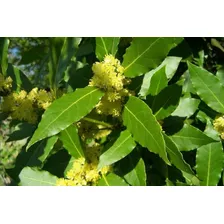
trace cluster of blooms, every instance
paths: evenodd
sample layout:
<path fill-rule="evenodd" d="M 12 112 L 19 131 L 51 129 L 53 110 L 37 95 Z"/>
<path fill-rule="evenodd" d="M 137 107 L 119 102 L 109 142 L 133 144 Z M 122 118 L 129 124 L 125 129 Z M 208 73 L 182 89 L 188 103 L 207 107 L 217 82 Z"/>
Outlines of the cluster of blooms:
<path fill-rule="evenodd" d="M 94 139 L 98 140 L 107 136 L 111 133 L 111 129 L 107 128 L 106 129 L 103 125 L 95 124 L 97 123 L 93 123 L 83 120 L 82 120 L 77 123 L 77 124 L 79 132 L 79 136 L 80 136 L 83 142 L 87 142 L 85 141 L 89 139 Z"/>
<path fill-rule="evenodd" d="M 9 77 L 5 78 L 0 72 L 0 93 L 1 93 L 0 95 L 6 95 L 11 92 L 12 85 L 12 81 L 11 77 Z"/>
<path fill-rule="evenodd" d="M 99 145 L 95 145 L 95 146 L 86 148 L 86 159 L 83 157 L 80 158 L 75 160 L 72 167 L 66 174 L 66 178 L 59 178 L 56 184 L 58 186 L 93 186 L 97 185 L 98 181 L 101 179 L 102 175 L 106 175 L 107 173 L 111 171 L 111 166 L 106 166 L 98 170 L 97 168 L 99 157 L 100 150 L 100 146 Z"/>
<path fill-rule="evenodd" d="M 121 113 L 122 107 L 122 103 L 125 96 L 131 95 L 129 90 L 123 87 L 130 84 L 130 80 L 126 79 L 124 75 L 123 76 L 124 68 L 120 65 L 120 61 L 111 55 L 106 55 L 102 62 L 97 62 L 93 64 L 92 69 L 94 74 L 89 84 L 91 86 L 95 86 L 104 90 L 105 94 L 104 96 L 96 107 L 96 111 L 100 114 L 111 115 L 114 117 L 119 117 Z"/>
<path fill-rule="evenodd" d="M 53 96 L 51 93 L 44 90 L 38 90 L 38 88 L 33 88 L 28 94 L 26 91 L 22 90 L 19 92 L 14 92 L 7 96 L 3 97 L 3 101 L 2 106 L 1 108 L 3 112 L 7 112 L 11 114 L 12 119 L 24 120 L 32 124 L 36 123 L 38 119 L 39 113 L 44 110 L 50 105 L 53 100 Z"/>
<path fill-rule="evenodd" d="M 216 118 L 213 123 L 214 129 L 218 132 L 219 132 L 222 139 L 224 139 L 224 116 L 220 116 L 216 117 Z"/>

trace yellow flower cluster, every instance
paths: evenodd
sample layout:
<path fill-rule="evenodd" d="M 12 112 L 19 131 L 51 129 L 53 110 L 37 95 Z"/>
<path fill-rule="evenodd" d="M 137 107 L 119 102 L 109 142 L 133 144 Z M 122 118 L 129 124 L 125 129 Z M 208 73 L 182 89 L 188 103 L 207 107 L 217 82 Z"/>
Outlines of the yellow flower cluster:
<path fill-rule="evenodd" d="M 58 186 L 96 186 L 98 182 L 102 177 L 102 175 L 106 175 L 107 173 L 112 171 L 112 166 L 105 166 L 98 170 L 97 167 L 99 162 L 100 150 L 101 152 L 100 144 L 94 142 L 93 146 L 87 146 L 85 149 L 85 154 L 86 158 L 82 157 L 78 159 L 75 160 L 71 169 L 66 173 L 66 177 L 58 179 L 57 183 L 55 184 Z"/>
<path fill-rule="evenodd" d="M 214 129 L 218 132 L 219 132 L 222 139 L 224 139 L 224 116 L 220 116 L 216 117 L 216 118 L 213 123 Z"/>
<path fill-rule="evenodd" d="M 126 88 L 125 90 L 124 86 L 129 84 L 131 80 L 125 79 L 125 78 L 124 74 L 123 76 L 124 68 L 120 65 L 120 61 L 113 56 L 111 55 L 107 55 L 103 58 L 105 59 L 101 62 L 97 62 L 93 64 L 92 69 L 94 74 L 89 84 L 91 86 L 95 86 L 104 90 L 105 91 L 105 95 L 104 96 L 96 107 L 96 111 L 100 114 L 111 115 L 114 117 L 119 117 L 121 113 L 122 107 L 122 103 L 124 99 L 124 97 L 130 95 L 130 93 Z"/>
<path fill-rule="evenodd" d="M 0 95 L 6 95 L 11 92 L 12 85 L 12 81 L 11 77 L 9 77 L 5 78 L 0 72 Z"/>
<path fill-rule="evenodd" d="M 81 121 L 77 123 L 78 128 L 80 137 L 81 137 L 82 141 L 84 141 L 84 142 L 88 139 L 94 139 L 98 140 L 107 136 L 111 133 L 112 130 L 108 128 L 106 128 L 102 125 L 101 125 L 94 123 L 89 122 L 84 120 L 81 120 Z"/>
<path fill-rule="evenodd" d="M 2 106 L 1 108 L 3 112 L 9 112 L 13 120 L 14 119 L 23 120 L 28 122 L 32 124 L 36 123 L 38 118 L 38 112 L 44 110 L 50 105 L 53 100 L 53 95 L 49 92 L 44 91 L 46 90 L 38 90 L 38 88 L 33 88 L 28 94 L 26 91 L 22 90 L 18 93 L 14 92 L 7 96 L 3 97 L 4 102 L 3 100 Z"/>
<path fill-rule="evenodd" d="M 59 178 L 56 184 L 58 186 L 93 186 L 97 185 L 98 180 L 104 175 L 108 173 L 111 169 L 111 167 L 110 166 L 106 166 L 99 170 L 97 170 L 97 163 L 91 162 L 92 163 L 87 162 L 85 158 L 82 157 L 74 161 L 72 168 L 66 173 L 66 178 Z"/>

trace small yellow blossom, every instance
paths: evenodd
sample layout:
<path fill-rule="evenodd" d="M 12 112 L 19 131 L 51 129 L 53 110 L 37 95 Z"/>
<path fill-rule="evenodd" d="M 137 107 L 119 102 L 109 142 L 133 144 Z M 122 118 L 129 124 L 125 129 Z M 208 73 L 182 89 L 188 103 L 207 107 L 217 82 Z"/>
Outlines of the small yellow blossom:
<path fill-rule="evenodd" d="M 2 92 L 5 94 L 3 95 L 8 95 L 11 91 L 12 85 L 12 81 L 13 81 L 11 77 L 10 76 L 6 78 L 0 73 L 0 92 Z"/>
<path fill-rule="evenodd" d="M 36 87 L 37 88 L 33 88 L 29 93 L 27 97 L 28 99 L 32 101 L 36 101 L 37 100 L 38 92 L 38 88 Z"/>
<path fill-rule="evenodd" d="M 105 95 L 97 105 L 96 108 L 97 113 L 102 114 L 108 115 L 112 115 L 114 117 L 119 117 L 121 113 L 122 109 L 122 102 L 123 101 L 119 100 L 112 102 L 110 102 L 106 97 Z"/>
<path fill-rule="evenodd" d="M 224 139 L 224 117 L 222 116 L 217 116 L 214 121 L 213 124 L 215 130 L 220 133 L 221 138 Z"/>
<path fill-rule="evenodd" d="M 1 106 L 2 111 L 5 112 L 10 112 L 14 104 L 14 98 L 13 94 L 10 94 L 10 95 L 3 97 L 3 102 Z"/>
<path fill-rule="evenodd" d="M 95 86 L 104 90 L 105 94 L 101 100 L 96 107 L 96 112 L 99 114 L 110 115 L 114 117 L 120 117 L 123 104 L 124 97 L 131 95 L 129 91 L 123 86 L 130 84 L 130 79 L 126 79 L 124 75 L 124 69 L 121 65 L 119 60 L 112 55 L 105 55 L 103 62 L 97 62 L 93 64 L 92 69 L 94 74 L 89 84 L 91 86 Z"/>
<path fill-rule="evenodd" d="M 52 93 L 48 92 L 44 90 L 39 90 L 38 95 L 37 93 L 37 98 L 38 106 L 39 108 L 43 108 L 44 110 L 47 109 L 47 108 L 51 103 L 53 101 L 53 97 Z"/>
<path fill-rule="evenodd" d="M 124 71 L 123 67 L 120 64 L 120 60 L 116 59 L 111 55 L 106 55 L 103 62 L 97 62 L 93 64 L 92 68 L 94 75 L 90 82 L 90 86 L 95 86 L 101 88 L 105 90 L 112 91 L 116 90 L 118 91 L 122 89 L 123 87 L 123 82 L 125 78 L 123 75 L 123 71 Z"/>
<path fill-rule="evenodd" d="M 98 163 L 98 162 L 87 161 L 82 157 L 74 161 L 72 168 L 66 173 L 66 177 L 58 179 L 56 185 L 61 186 L 93 186 L 97 185 L 98 182 L 101 178 L 103 174 L 104 175 L 111 171 L 111 166 L 106 166 L 99 170 L 97 169 Z"/>

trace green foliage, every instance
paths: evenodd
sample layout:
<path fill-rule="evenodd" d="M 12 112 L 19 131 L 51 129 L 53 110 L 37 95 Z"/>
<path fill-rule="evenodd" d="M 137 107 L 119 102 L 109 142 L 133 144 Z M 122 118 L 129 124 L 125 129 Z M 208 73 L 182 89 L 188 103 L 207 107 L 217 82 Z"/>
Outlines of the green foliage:
<path fill-rule="evenodd" d="M 210 138 L 198 129 L 190 125 L 186 124 L 185 124 L 183 128 L 177 133 L 171 136 L 172 141 L 173 140 L 180 150 L 181 151 L 189 151 L 197 148 L 198 147 L 205 145 L 209 143 L 214 142 L 214 140 Z"/>
<path fill-rule="evenodd" d="M 196 162 L 196 166 L 197 174 L 200 180 L 200 185 L 205 186 L 216 186 L 218 183 L 221 176 L 221 173 L 223 169 L 224 161 L 224 155 L 222 146 L 223 145 L 219 142 L 215 143 L 211 143 L 203 146 L 197 149 Z"/>
<path fill-rule="evenodd" d="M 146 174 L 145 165 L 143 159 L 142 159 L 140 154 L 137 150 L 133 150 L 130 154 L 120 161 L 117 165 L 118 168 L 117 171 L 121 177 L 122 176 L 126 181 L 126 182 L 133 186 L 146 186 Z"/>
<path fill-rule="evenodd" d="M 84 155 L 80 141 L 77 128 L 76 129 L 75 125 L 70 125 L 69 127 L 62 131 L 60 133 L 59 137 L 63 144 L 65 148 L 69 153 L 69 154 L 75 158 L 78 158 L 84 156 Z"/>
<path fill-rule="evenodd" d="M 60 47 L 58 51 L 58 47 L 59 43 L 58 38 L 56 38 L 51 41 L 50 50 L 51 54 L 50 55 L 50 59 L 49 66 L 50 74 L 49 74 L 51 86 L 55 88 L 55 90 L 56 90 L 60 82 L 63 78 L 64 73 L 68 66 L 71 61 L 71 58 L 76 54 L 78 46 L 81 40 L 81 38 L 75 38 L 67 37 L 69 38 L 64 38 L 63 44 L 61 49 L 60 51 Z"/>
<path fill-rule="evenodd" d="M 192 64 L 188 63 L 189 71 L 191 76 L 191 80 L 194 87 L 197 93 L 204 102 L 210 107 L 218 112 L 223 113 L 224 113 L 224 98 L 223 100 L 222 96 L 224 93 L 224 87 L 218 78 L 216 77 L 212 74 L 207 71 Z"/>
<path fill-rule="evenodd" d="M 135 143 L 129 131 L 127 130 L 126 130 L 122 132 L 121 133 L 119 137 L 113 145 L 112 147 L 111 147 L 100 156 L 99 164 L 98 167 L 99 169 L 106 165 L 110 165 L 118 161 L 128 155 L 134 149 L 136 144 Z"/>
<path fill-rule="evenodd" d="M 158 37 L 154 38 L 133 38 L 133 41 L 131 42 L 131 46 L 127 49 L 125 54 L 124 57 L 123 65 L 125 69 L 125 76 L 129 77 L 133 77 L 141 75 L 147 72 L 151 69 L 155 69 L 159 64 L 167 55 L 171 49 L 181 42 L 184 39 L 180 38 L 169 38 Z"/>
<path fill-rule="evenodd" d="M 106 176 L 102 176 L 104 177 L 99 181 L 98 186 L 128 186 L 128 184 L 124 181 L 125 180 L 115 174 L 112 173 Z"/>
<path fill-rule="evenodd" d="M 133 135 L 134 139 L 140 143 L 143 147 L 146 147 L 152 152 L 159 154 L 161 158 L 163 158 L 166 163 L 169 164 L 169 160 L 168 160 L 166 151 L 165 150 L 165 143 L 162 135 L 162 131 L 160 126 L 156 119 L 153 115 L 151 110 L 150 109 L 144 102 L 139 99 L 135 97 L 130 97 L 124 108 L 123 117 L 124 124 L 127 128 Z"/>
<path fill-rule="evenodd" d="M 181 93 L 181 88 L 179 85 L 175 84 L 171 85 L 170 85 L 165 88 L 157 95 L 156 96 L 148 95 L 147 100 L 148 105 L 149 105 L 153 112 L 158 121 L 159 120 L 163 119 L 169 116 L 177 107 L 180 99 Z"/>
<path fill-rule="evenodd" d="M 6 73 L 8 65 L 8 61 L 7 57 L 8 55 L 8 51 L 9 41 L 10 43 L 9 39 L 2 37 L 0 37 L 0 60 L 1 66 L 0 73 L 2 73 L 5 77 L 7 73 Z"/>
<path fill-rule="evenodd" d="M 76 90 L 75 92 L 66 95 L 59 99 L 55 100 L 49 108 L 43 115 L 42 119 L 37 128 L 34 134 L 27 147 L 28 148 L 36 142 L 41 140 L 47 137 L 55 135 L 67 128 L 70 125 L 75 122 L 76 122 L 89 113 L 98 102 L 103 95 L 101 91 L 93 87 L 88 87 Z M 80 105 L 85 105 L 85 107 L 80 107 Z"/>
<path fill-rule="evenodd" d="M 150 71 L 144 75 L 144 77 L 140 92 L 139 93 L 140 96 L 144 97 L 150 93 L 149 91 L 151 86 L 153 86 L 153 82 L 151 85 L 151 78 L 155 76 L 155 73 L 159 72 L 160 73 L 156 75 L 160 77 L 162 75 L 163 77 L 163 66 L 165 69 L 165 73 L 167 78 L 163 81 L 166 83 L 168 78 L 169 81 L 173 76 L 177 70 L 179 64 L 181 60 L 181 58 L 179 57 L 175 57 L 169 56 L 165 58 L 165 59 L 158 67 Z M 167 85 L 163 86 L 165 87 Z"/>
<path fill-rule="evenodd" d="M 118 47 L 119 42 L 120 38 L 118 37 L 97 37 L 96 40 L 96 56 L 101 62 L 105 55 L 112 54 L 114 56 L 115 56 L 118 49 L 117 47 Z"/>
<path fill-rule="evenodd" d="M 57 177 L 54 176 L 49 173 L 50 172 L 44 171 L 40 171 L 36 169 L 28 167 L 25 167 L 21 172 L 19 176 L 20 180 L 20 185 L 23 186 L 54 186 L 56 185 Z"/>
<path fill-rule="evenodd" d="M 209 48 L 205 38 L 196 39 L 167 37 L 120 37 L 99 37 L 93 38 L 81 37 L 56 37 L 54 38 L 0 38 L 0 185 L 41 186 L 153 186 L 223 186 L 224 182 L 223 170 L 224 166 L 223 142 L 224 136 L 224 87 L 223 83 L 224 65 L 221 59 L 216 61 L 212 56 L 217 48 L 222 51 L 223 46 L 213 38 Z M 36 116 L 36 122 L 31 124 L 23 121 L 33 121 L 24 118 L 25 114 Z"/>

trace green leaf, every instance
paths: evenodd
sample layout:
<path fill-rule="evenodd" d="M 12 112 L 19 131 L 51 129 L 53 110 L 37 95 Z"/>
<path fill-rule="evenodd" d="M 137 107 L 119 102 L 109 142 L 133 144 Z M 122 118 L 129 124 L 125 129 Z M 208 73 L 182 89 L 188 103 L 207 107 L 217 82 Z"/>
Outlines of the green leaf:
<path fill-rule="evenodd" d="M 224 97 L 223 99 L 224 91 L 224 87 L 218 78 L 206 70 L 202 68 L 196 66 L 188 62 L 188 66 L 191 78 L 192 83 L 197 93 L 204 102 L 210 107 L 216 111 L 222 113 L 224 113 Z"/>
<path fill-rule="evenodd" d="M 200 100 L 192 98 L 182 98 L 184 97 L 180 98 L 180 101 L 178 106 L 175 111 L 171 114 L 172 116 L 185 117 L 189 117 L 193 115 L 198 108 L 198 106 L 200 102 Z"/>
<path fill-rule="evenodd" d="M 207 119 L 206 126 L 204 132 L 205 134 L 216 141 L 220 141 L 219 133 L 215 130 L 213 125 L 211 121 L 209 120 L 211 119 Z"/>
<path fill-rule="evenodd" d="M 157 95 L 159 92 L 167 86 L 168 82 L 165 72 L 165 66 L 163 67 L 155 73 L 154 74 L 151 79 L 150 81 L 150 85 L 148 90 L 147 95 L 150 94 L 153 96 Z"/>
<path fill-rule="evenodd" d="M 139 94 L 142 98 L 150 94 L 154 96 L 155 95 L 156 95 L 163 89 L 167 86 L 168 82 L 165 71 L 165 66 L 164 66 L 157 70 L 158 69 L 156 69 L 149 72 L 145 74 L 141 88 Z"/>
<path fill-rule="evenodd" d="M 58 87 L 59 82 L 63 79 L 65 70 L 66 70 L 71 60 L 71 59 L 75 54 L 77 51 L 79 43 L 80 45 L 81 39 L 82 38 L 74 37 L 65 37 L 63 45 L 61 49 L 60 55 L 57 55 L 56 50 L 54 45 L 51 45 L 51 58 L 49 66 L 50 66 L 51 80 L 52 85 L 56 88 Z"/>
<path fill-rule="evenodd" d="M 21 186 L 55 186 L 58 178 L 55 176 L 46 171 L 40 171 L 36 169 L 28 167 L 25 167 L 21 172 L 19 176 L 20 180 L 21 180 L 20 183 Z"/>
<path fill-rule="evenodd" d="M 181 60 L 181 57 L 174 57 L 168 56 L 170 57 L 166 57 L 164 61 L 155 69 L 152 70 L 144 75 L 144 77 L 139 95 L 142 97 L 144 97 L 149 94 L 150 94 L 149 91 L 150 86 L 153 86 L 153 84 L 151 84 L 151 79 L 154 75 L 156 73 L 162 69 L 165 65 L 165 72 L 167 79 L 171 79 L 175 73 L 178 67 Z"/>
<path fill-rule="evenodd" d="M 122 178 L 113 173 L 108 174 L 107 176 L 103 175 L 103 176 L 99 182 L 98 181 L 98 186 L 129 186 Z"/>
<path fill-rule="evenodd" d="M 167 117 L 177 108 L 181 94 L 182 90 L 181 86 L 177 85 L 178 84 L 174 84 L 168 86 L 159 93 L 158 95 L 154 96 L 148 95 L 147 98 L 147 103 L 150 107 L 152 109 L 153 113 L 157 120 L 163 119 Z"/>
<path fill-rule="evenodd" d="M 187 184 L 193 186 L 191 185 L 196 186 L 200 186 L 200 181 L 196 176 L 189 173 L 187 173 L 183 171 L 182 172 L 183 176 L 185 179 Z"/>
<path fill-rule="evenodd" d="M 0 37 L 0 62 L 1 64 L 0 69 L 0 73 L 1 73 L 5 76 L 7 75 L 8 59 L 8 50 L 9 42 L 10 42 L 8 38 L 2 37 Z"/>
<path fill-rule="evenodd" d="M 51 152 L 54 147 L 54 146 L 58 139 L 58 136 L 51 136 L 53 137 L 49 137 L 47 140 L 46 147 L 45 145 L 44 150 L 43 152 L 38 158 L 43 164 Z"/>
<path fill-rule="evenodd" d="M 136 166 L 128 173 L 124 176 L 124 178 L 127 182 L 133 186 L 146 186 L 146 175 L 145 166 L 144 162 L 142 158 L 139 158 L 139 160 Z M 128 157 L 131 164 L 132 162 L 133 164 L 132 159 L 134 158 Z"/>
<path fill-rule="evenodd" d="M 136 97 L 132 96 L 130 96 L 128 101 L 125 105 L 124 107 L 123 116 L 122 114 L 124 124 L 127 128 L 133 135 L 134 139 L 138 142 L 144 147 L 146 147 L 152 152 L 159 154 L 160 157 L 168 164 L 170 164 L 165 150 L 165 143 L 162 135 L 162 131 L 160 126 L 156 119 L 153 115 L 151 109 L 141 100 Z"/>
<path fill-rule="evenodd" d="M 119 37 L 96 37 L 96 55 L 99 60 L 102 61 L 105 55 L 112 54 L 114 56 L 115 56 L 118 48 L 118 46 L 120 39 Z"/>
<path fill-rule="evenodd" d="M 224 161 L 224 156 L 221 142 L 217 142 L 215 143 L 211 143 L 198 148 L 196 158 L 196 168 L 197 174 L 200 180 L 201 180 L 200 185 L 205 186 L 215 186 L 218 184 L 219 180 L 221 177 L 221 173 L 223 169 Z"/>
<path fill-rule="evenodd" d="M 53 136 L 38 142 L 39 143 L 33 145 L 29 150 L 33 152 L 26 164 L 28 166 L 32 167 L 37 166 L 42 167 L 43 164 L 46 160 L 53 148 L 58 139 L 58 137 L 57 136 Z"/>
<path fill-rule="evenodd" d="M 15 91 L 20 91 L 22 89 L 28 92 L 32 90 L 33 87 L 32 84 L 26 75 L 19 69 L 13 65 L 8 63 L 7 74 L 9 74 L 13 81 L 12 85 L 12 89 Z"/>
<path fill-rule="evenodd" d="M 138 150 L 133 150 L 128 156 L 121 160 L 118 164 L 118 171 L 119 176 L 122 176 L 126 181 L 128 183 L 133 186 L 146 186 L 146 174 L 145 165 L 143 159 L 142 159 Z"/>
<path fill-rule="evenodd" d="M 39 124 L 27 147 L 27 149 L 36 142 L 48 137 L 58 134 L 61 131 L 65 129 L 73 123 L 79 121 L 83 117 L 87 115 L 95 106 L 103 95 L 103 94 L 98 88 L 88 86 L 88 87 L 81 89 L 77 89 L 75 92 L 67 94 L 64 96 L 54 101 L 44 113 L 42 116 L 42 119 Z"/>
<path fill-rule="evenodd" d="M 183 89 L 183 93 L 189 93 L 196 94 L 195 89 L 193 87 L 191 80 L 190 74 L 188 70 L 186 70 L 183 75 L 184 80 Z"/>
<path fill-rule="evenodd" d="M 192 174 L 194 174 L 189 164 L 187 164 L 184 160 L 183 156 L 179 150 L 178 149 L 174 142 L 164 133 L 163 132 L 164 141 L 165 139 L 166 148 L 168 155 L 168 157 L 172 164 L 177 168 L 182 171 Z"/>
<path fill-rule="evenodd" d="M 100 156 L 99 162 L 98 169 L 102 168 L 103 166 L 110 165 L 120 160 L 132 152 L 136 145 L 135 142 L 132 137 L 130 132 L 127 130 L 126 130 L 122 132 L 118 138 L 112 146 Z"/>
<path fill-rule="evenodd" d="M 166 182 L 166 186 L 175 186 L 172 181 L 170 181 L 167 177 L 165 181 Z"/>
<path fill-rule="evenodd" d="M 217 71 L 216 75 L 224 86 L 224 68 L 223 67 L 221 68 Z"/>
<path fill-rule="evenodd" d="M 79 137 L 77 128 L 76 126 L 72 124 L 67 128 L 61 132 L 60 131 L 59 138 L 62 142 L 64 147 L 69 153 L 71 155 L 76 159 L 84 156 L 84 155 L 81 144 Z"/>
<path fill-rule="evenodd" d="M 72 168 L 74 161 L 78 158 L 71 157 L 64 171 L 64 175 L 66 175 L 68 171 Z"/>
<path fill-rule="evenodd" d="M 171 136 L 171 138 L 178 147 L 180 151 L 189 151 L 201 146 L 205 145 L 209 143 L 214 142 L 214 140 L 210 138 L 201 131 L 198 129 L 190 125 L 186 124 L 184 124 L 184 127 L 177 133 Z"/>
<path fill-rule="evenodd" d="M 122 64 L 125 70 L 124 71 L 124 75 L 127 77 L 133 77 L 141 75 L 147 72 L 152 69 L 155 69 L 167 55 L 171 49 L 179 44 L 183 39 L 184 38 L 156 37 L 135 37 L 132 42 L 131 45 L 126 51 L 123 62 Z"/>

